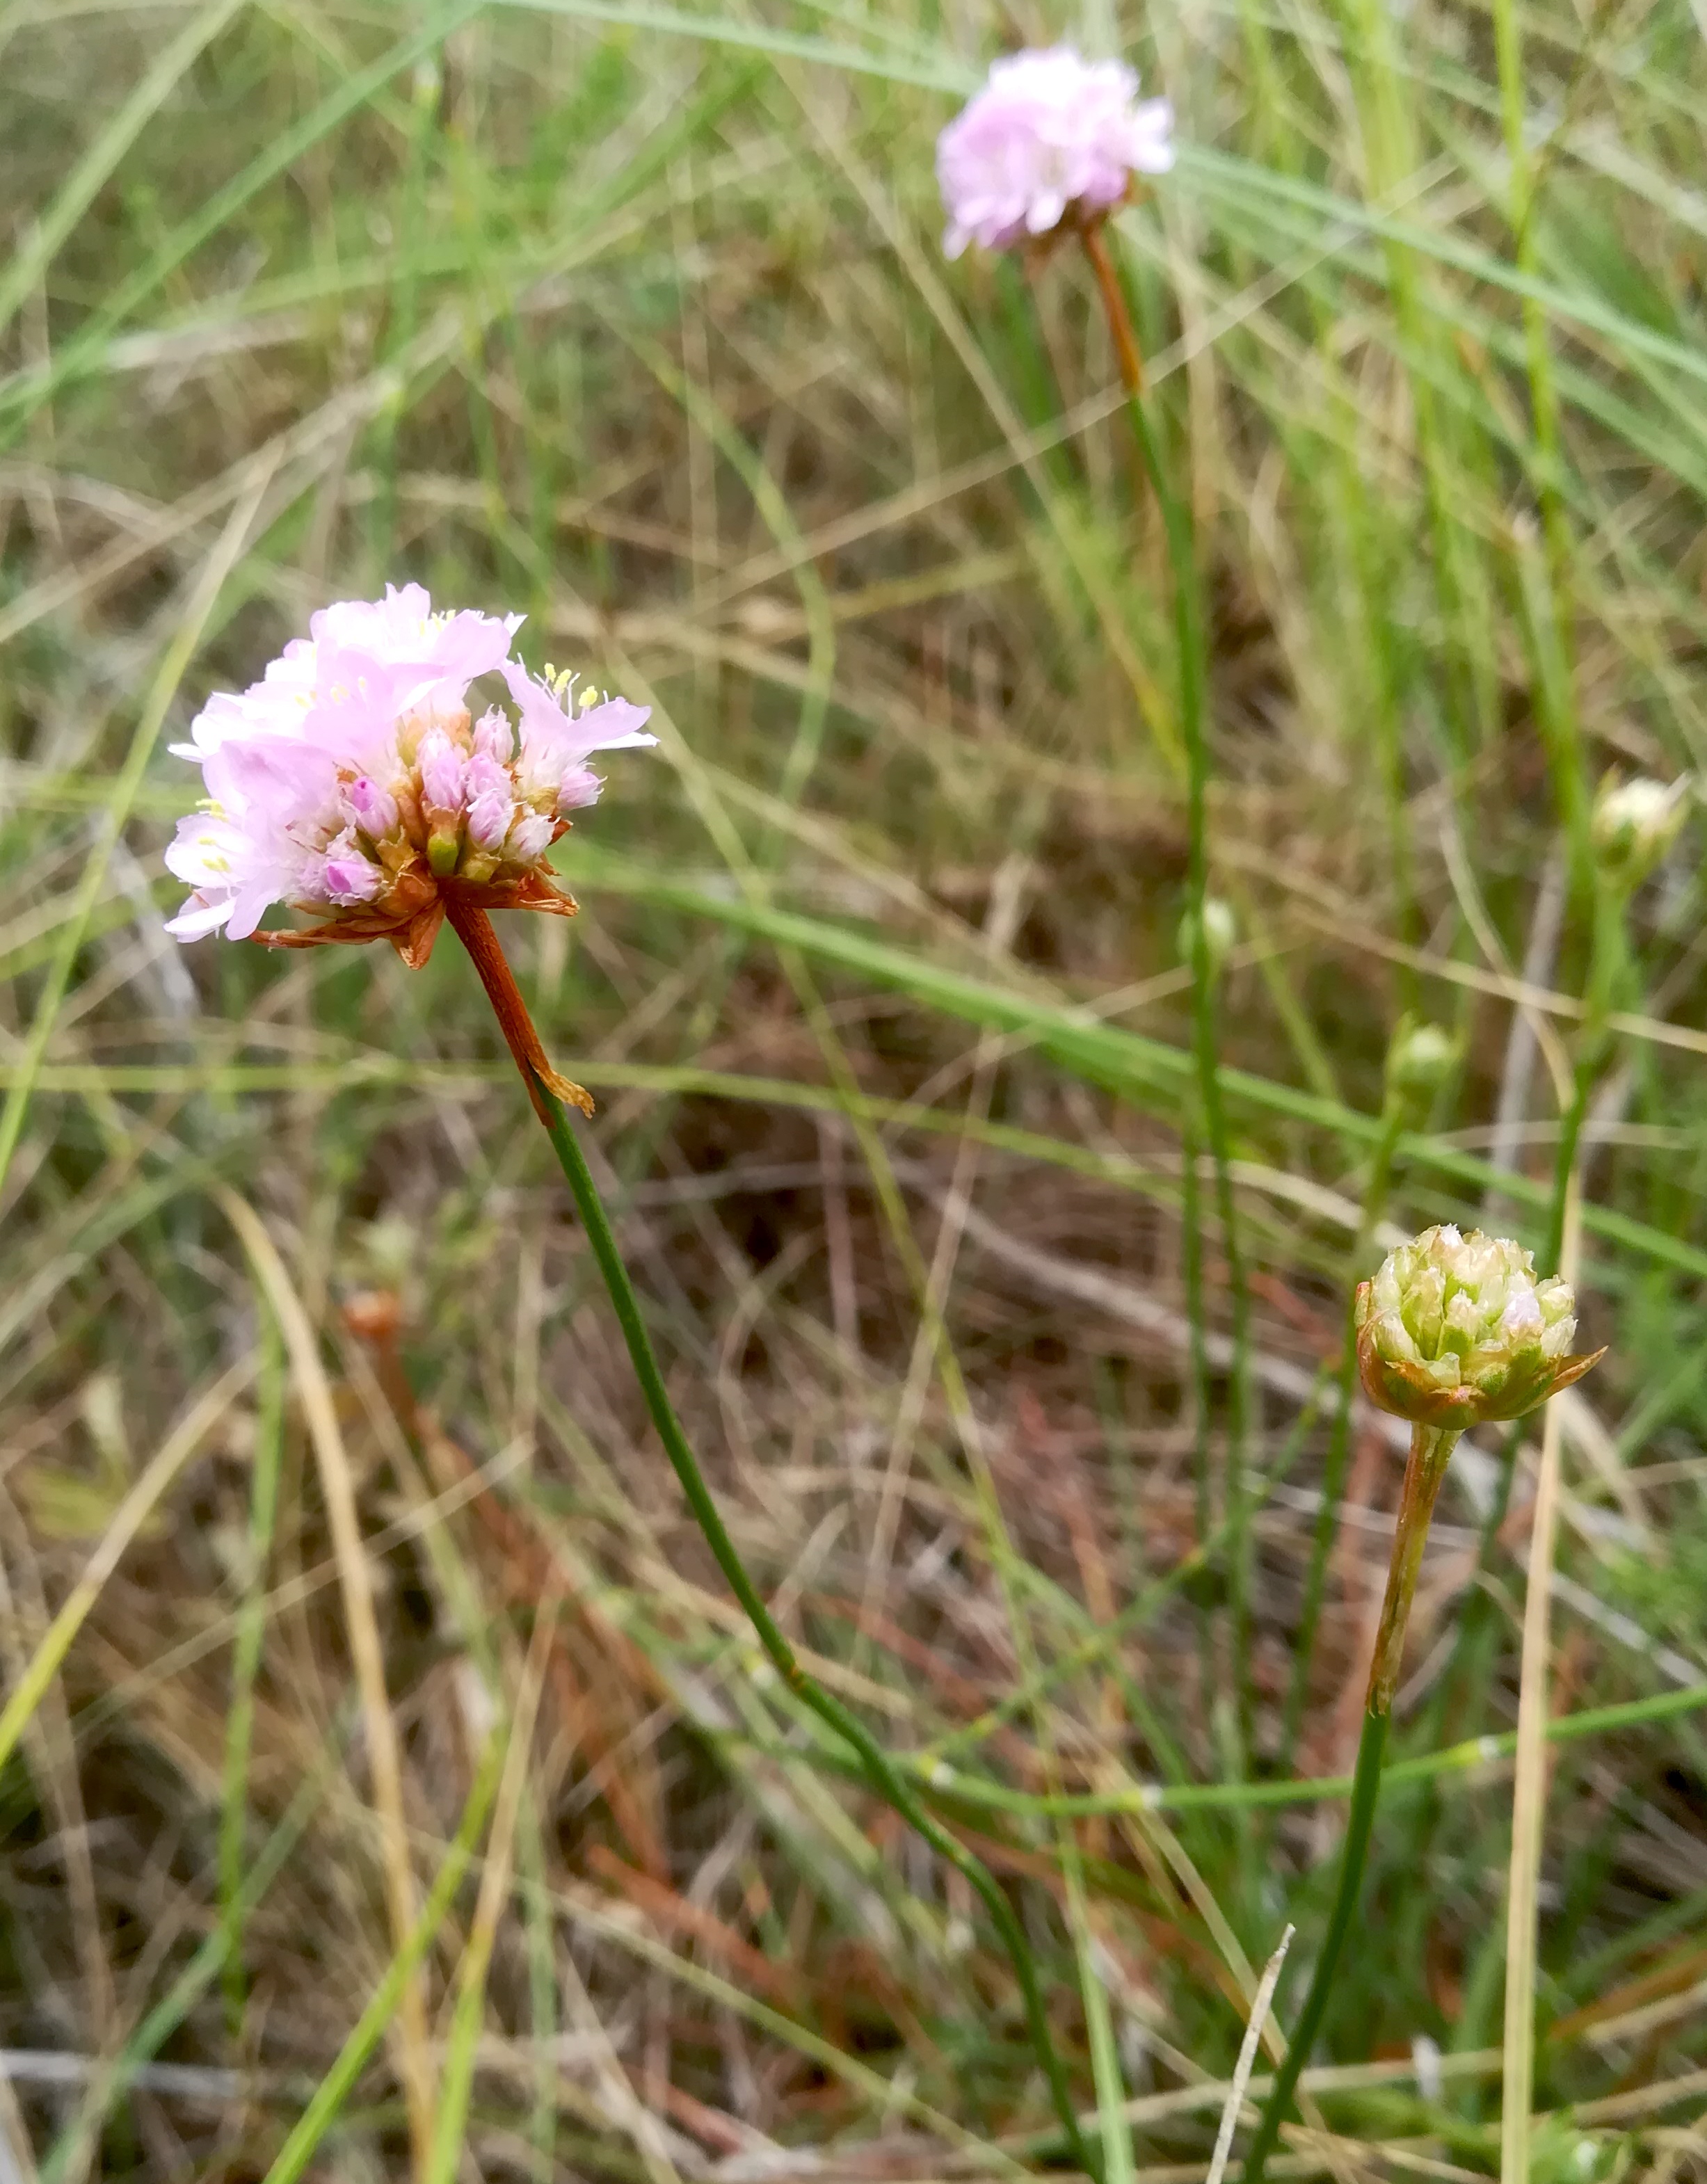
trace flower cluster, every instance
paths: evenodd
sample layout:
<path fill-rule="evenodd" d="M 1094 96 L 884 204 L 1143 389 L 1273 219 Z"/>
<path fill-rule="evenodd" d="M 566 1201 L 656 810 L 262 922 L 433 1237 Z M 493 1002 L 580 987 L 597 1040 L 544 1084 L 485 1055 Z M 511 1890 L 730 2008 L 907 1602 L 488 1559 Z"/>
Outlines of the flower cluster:
<path fill-rule="evenodd" d="M 313 616 L 308 638 L 293 640 L 248 690 L 213 696 L 174 753 L 201 766 L 208 796 L 203 810 L 182 820 L 165 861 L 194 891 L 166 930 L 186 941 L 215 932 L 286 946 L 388 938 L 412 966 L 426 961 L 443 913 L 445 889 L 456 887 L 483 906 L 572 911 L 572 902 L 553 886 L 544 859 L 575 811 L 596 800 L 601 783 L 588 764 L 594 752 L 650 745 L 645 710 L 619 698 L 576 697 L 572 677 L 531 674 L 511 652 L 521 616 L 499 618 L 469 610 L 434 613 L 427 591 L 411 584 L 377 602 L 340 602 Z M 321 919 L 311 931 L 259 932 L 259 921 L 273 904 L 287 904 Z M 516 716 L 494 705 L 473 718 L 470 685 L 490 673 L 504 680 Z"/>
<path fill-rule="evenodd" d="M 937 171 L 949 222 L 943 247 L 951 259 L 974 240 L 985 248 L 1004 249 L 1057 228 L 1067 216 L 1099 217 L 1126 197 L 1135 174 L 1160 174 L 1173 166 L 1172 108 L 1164 98 L 1137 103 L 1138 76 L 1119 61 L 1087 62 L 1065 45 L 1021 53 L 994 63 L 986 84 L 938 139 Z"/>
<path fill-rule="evenodd" d="M 1415 1422 L 1459 1430 L 1483 1422 L 1520 1418 L 1587 1372 L 1602 1353 L 1571 1354 L 1576 1325 L 1573 1289 L 1559 1277 L 1537 1279 L 1531 1254 L 1514 1242 L 1442 1223 L 1391 1253 L 1373 1279 L 1358 1285 L 1355 1311 L 1358 1357 L 1364 1388 L 1379 1407 Z"/>

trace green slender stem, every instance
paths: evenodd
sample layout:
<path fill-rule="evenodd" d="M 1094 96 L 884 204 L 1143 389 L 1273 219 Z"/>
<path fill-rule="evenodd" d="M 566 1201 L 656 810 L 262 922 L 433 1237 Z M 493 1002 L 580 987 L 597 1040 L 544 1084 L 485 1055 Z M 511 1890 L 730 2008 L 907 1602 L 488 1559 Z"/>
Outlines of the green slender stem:
<path fill-rule="evenodd" d="M 1193 526 L 1188 503 L 1173 490 L 1146 407 L 1142 370 L 1130 315 L 1100 222 L 1085 225 L 1080 236 L 1105 309 L 1126 388 L 1128 419 L 1162 519 L 1172 579 L 1180 731 L 1186 759 L 1188 848 L 1187 910 L 1192 982 L 1192 1020 L 1197 1097 L 1214 1169 L 1217 1205 L 1229 1277 L 1233 1365 L 1230 1378 L 1225 1512 L 1230 1525 L 1229 1582 L 1241 1745 L 1249 1749 L 1249 1529 L 1245 1519 L 1244 1458 L 1248 1415 L 1249 1306 L 1230 1180 L 1230 1141 L 1219 1080 L 1215 971 L 1204 912 L 1208 884 L 1208 789 L 1211 763 L 1208 731 L 1208 655 Z"/>
<path fill-rule="evenodd" d="M 1432 1512 L 1457 1434 L 1415 1423 L 1413 1429 L 1378 1634 L 1371 1664 L 1364 1721 L 1353 1780 L 1352 1793 L 1336 1897 L 1313 1977 L 1284 2062 L 1276 2075 L 1243 2168 L 1245 2184 L 1262 2184 L 1264 2167 L 1325 2014 L 1343 1945 L 1357 1913 L 1378 1795 L 1393 1695 L 1397 1684 L 1405 1633 Z"/>
<path fill-rule="evenodd" d="M 1243 2166 L 1244 2184 L 1262 2184 L 1266 2162 L 1278 2139 L 1280 2125 L 1325 2014 L 1339 1956 L 1358 1907 L 1378 1792 L 1390 1717 L 1386 1712 L 1366 1711 L 1358 1748 L 1336 1900 L 1310 1985 L 1285 2059 L 1277 2073 Z"/>
<path fill-rule="evenodd" d="M 1189 1123 L 1182 1134 L 1182 1269 L 1188 1331 L 1188 1347 L 1193 1401 L 1194 1474 L 1197 1538 L 1200 1546 L 1208 1543 L 1213 1528 L 1209 1447 L 1210 1379 L 1206 1344 L 1203 1305 L 1201 1192 L 1197 1171 L 1198 1142 L 1195 1130 Z"/>
<path fill-rule="evenodd" d="M 446 912 L 474 962 L 564 1173 L 622 1331 L 642 1398 L 695 1519 L 727 1582 L 774 1667 L 799 1700 L 832 1728 L 856 1754 L 869 1787 L 964 1877 L 979 1897 L 1001 1938 L 1022 1991 L 1030 2036 L 1073 2159 L 1092 2178 L 1102 2174 L 1079 2125 L 1065 2070 L 1054 2047 L 1035 1964 L 1013 1908 L 987 1868 L 931 1814 L 862 1722 L 806 1673 L 739 1558 L 669 1398 L 636 1295 L 568 1112 L 532 1056 L 540 1050 L 522 999 L 484 912 L 452 898 Z"/>
<path fill-rule="evenodd" d="M 1099 2173 L 1079 2127 L 1063 2067 L 1054 2048 L 1035 1969 L 1013 1909 L 987 1869 L 929 1813 L 863 1724 L 804 1670 L 742 1564 L 669 1401 L 639 1305 L 572 1123 L 562 1104 L 540 1088 L 549 1107 L 544 1126 L 569 1184 L 624 1338 L 642 1397 L 696 1520 L 731 1591 L 752 1625 L 765 1652 L 793 1693 L 853 1747 L 871 1788 L 966 1878 L 983 1901 L 1010 1957 L 1022 1991 L 1031 2037 L 1073 2158 L 1091 2176 Z"/>

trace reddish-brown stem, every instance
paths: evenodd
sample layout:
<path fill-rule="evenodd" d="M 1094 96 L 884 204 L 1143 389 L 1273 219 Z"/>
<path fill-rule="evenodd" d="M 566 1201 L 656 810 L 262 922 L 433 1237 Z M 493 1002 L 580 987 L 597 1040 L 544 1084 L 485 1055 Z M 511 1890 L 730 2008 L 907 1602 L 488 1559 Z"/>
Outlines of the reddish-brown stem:
<path fill-rule="evenodd" d="M 1371 1713 L 1390 1713 L 1399 1676 L 1405 1635 L 1434 1506 L 1459 1433 L 1418 1423 L 1413 1424 L 1411 1446 L 1405 1469 L 1391 1563 L 1368 1686 L 1367 1708 Z"/>
<path fill-rule="evenodd" d="M 1124 296 L 1109 254 L 1100 220 L 1087 220 L 1080 230 L 1081 240 L 1098 287 L 1115 347 L 1122 378 L 1129 395 L 1135 399 L 1144 393 L 1145 378 L 1141 355 Z"/>
<path fill-rule="evenodd" d="M 585 1090 L 556 1072 L 550 1065 L 513 973 L 486 911 L 465 899 L 453 885 L 442 890 L 446 916 L 471 959 L 539 1119 L 549 1125 L 551 1118 L 540 1087 L 591 1114 L 594 1103 Z"/>

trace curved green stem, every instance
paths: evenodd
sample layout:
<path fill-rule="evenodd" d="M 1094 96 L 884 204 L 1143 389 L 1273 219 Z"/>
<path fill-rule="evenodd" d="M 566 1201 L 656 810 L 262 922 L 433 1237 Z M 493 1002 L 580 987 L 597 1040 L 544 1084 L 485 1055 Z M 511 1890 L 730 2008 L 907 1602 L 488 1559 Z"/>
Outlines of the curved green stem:
<path fill-rule="evenodd" d="M 1315 1968 L 1286 2055 L 1275 2079 L 1244 2164 L 1244 2184 L 1261 2184 L 1266 2163 L 1325 2014 L 1344 1943 L 1358 1910 L 1375 1809 L 1393 1695 L 1397 1685 L 1404 1637 L 1432 1513 L 1457 1433 L 1414 1424 L 1377 1639 L 1371 1663 L 1366 1710 L 1356 1763 L 1336 1893 Z"/>
<path fill-rule="evenodd" d="M 799 1699 L 833 1728 L 857 1754 L 871 1788 L 963 1875 L 981 1898 L 1004 1943 L 1022 1989 L 1030 2034 L 1073 2157 L 1089 2175 L 1098 2173 L 1079 2129 L 1064 2070 L 1052 2042 L 1035 1966 L 1012 1907 L 984 1864 L 930 1815 L 867 1730 L 850 1710 L 806 1673 L 744 1568 L 670 1403 L 636 1298 L 572 1124 L 563 1105 L 549 1094 L 545 1127 L 567 1180 L 618 1320 L 648 1412 L 718 1566 L 774 1666 Z"/>
<path fill-rule="evenodd" d="M 466 945 L 517 1059 L 525 1083 L 566 1177 L 622 1334 L 644 1402 L 691 1509 L 722 1574 L 773 1664 L 800 1701 L 828 1724 L 856 1754 L 869 1787 L 964 1877 L 982 1900 L 1010 1958 L 1024 1999 L 1029 2033 L 1072 2158 L 1090 2177 L 1101 2173 L 1079 2127 L 1064 2068 L 1053 2044 L 1035 1963 L 1013 1908 L 986 1867 L 930 1814 L 862 1721 L 806 1672 L 745 1568 L 670 1401 L 636 1295 L 566 1106 L 511 1034 L 511 1026 L 527 1017 L 525 1006 L 483 912 L 457 905 L 450 920 Z"/>
<path fill-rule="evenodd" d="M 1308 1993 L 1284 2061 L 1276 2075 L 1243 2166 L 1244 2184 L 1262 2184 L 1265 2164 L 1278 2139 L 1280 2125 L 1325 2015 L 1342 1946 L 1358 1907 L 1375 1812 L 1389 1722 L 1387 1712 L 1366 1711 L 1358 1748 L 1336 1896 Z"/>

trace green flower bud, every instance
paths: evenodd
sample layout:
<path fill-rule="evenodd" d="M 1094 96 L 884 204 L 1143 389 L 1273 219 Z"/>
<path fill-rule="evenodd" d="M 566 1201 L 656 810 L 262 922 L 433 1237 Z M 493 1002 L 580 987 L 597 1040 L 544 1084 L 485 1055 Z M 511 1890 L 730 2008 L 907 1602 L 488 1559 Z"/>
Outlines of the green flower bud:
<path fill-rule="evenodd" d="M 1442 1027 L 1405 1015 L 1396 1028 L 1388 1050 L 1384 1072 L 1389 1094 L 1408 1114 L 1425 1114 L 1433 1097 L 1457 1065 L 1459 1046 L 1453 1036 Z"/>
<path fill-rule="evenodd" d="M 1668 786 L 1643 776 L 1623 783 L 1609 773 L 1601 783 L 1592 816 L 1591 835 L 1597 858 L 1609 882 L 1626 889 L 1635 888 L 1659 865 L 1675 842 L 1687 816 L 1690 784 L 1687 777 Z"/>
<path fill-rule="evenodd" d="M 1604 1353 L 1572 1354 L 1576 1324 L 1572 1287 L 1557 1277 L 1537 1280 L 1530 1253 L 1514 1242 L 1443 1223 L 1390 1254 L 1373 1279 L 1358 1285 L 1355 1307 L 1358 1358 L 1364 1388 L 1376 1406 L 1414 1422 L 1458 1431 L 1486 1422 L 1520 1418 L 1587 1372 Z"/>
<path fill-rule="evenodd" d="M 1232 907 L 1222 898 L 1205 896 L 1202 906 L 1203 927 L 1211 978 L 1218 980 L 1237 941 L 1237 924 Z M 1189 908 L 1180 922 L 1178 942 L 1182 960 L 1189 966 L 1194 958 L 1194 920 Z"/>

